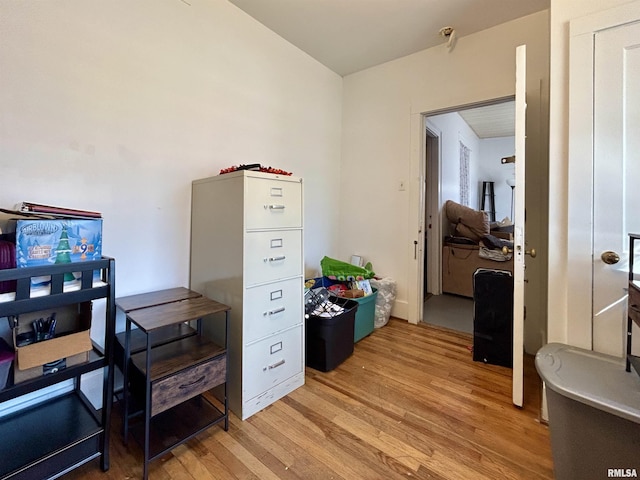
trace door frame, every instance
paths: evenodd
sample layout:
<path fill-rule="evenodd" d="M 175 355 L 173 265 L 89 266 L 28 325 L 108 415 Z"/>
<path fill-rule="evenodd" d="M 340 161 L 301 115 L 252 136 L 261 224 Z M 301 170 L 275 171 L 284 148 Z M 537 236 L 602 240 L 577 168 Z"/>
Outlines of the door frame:
<path fill-rule="evenodd" d="M 441 259 L 443 215 L 440 207 L 441 201 L 441 159 L 438 157 L 437 178 L 437 204 L 432 205 L 432 223 L 438 229 L 432 233 L 435 241 L 430 242 L 429 249 L 436 249 L 436 252 L 425 253 L 424 245 L 425 213 L 425 203 L 427 182 L 431 188 L 435 179 L 425 181 L 427 167 L 426 162 L 426 147 L 427 127 L 434 133 L 434 129 L 429 126 L 428 117 L 507 102 L 515 100 L 515 91 L 512 95 L 415 114 L 411 114 L 411 139 L 410 162 L 409 203 L 409 237 L 411 244 L 408 254 L 408 261 L 409 269 L 407 298 L 408 318 L 408 323 L 417 324 L 422 321 L 423 309 L 424 255 L 429 254 L 428 259 L 435 262 L 437 257 L 438 273 L 437 284 L 441 286 Z"/>
<path fill-rule="evenodd" d="M 442 250 L 440 246 L 440 240 L 442 236 L 442 224 L 439 206 L 441 202 L 441 159 L 442 132 L 425 115 L 425 169 L 426 173 L 425 186 L 425 194 L 423 198 L 427 244 L 424 254 L 427 258 L 426 264 L 436 268 L 430 268 L 428 272 L 423 272 L 423 278 L 428 278 L 429 292 L 439 296 L 442 292 Z M 428 221 L 427 216 L 431 216 L 431 222 Z M 419 316 L 422 318 L 423 313 Z"/>
<path fill-rule="evenodd" d="M 594 71 L 595 35 L 601 31 L 640 21 L 640 0 L 569 21 L 569 106 L 568 205 L 567 266 L 567 312 L 566 340 L 568 344 L 591 350 L 593 346 L 593 274 L 592 261 L 594 241 L 593 236 L 593 173 L 594 163 L 593 144 L 595 137 L 593 125 Z"/>

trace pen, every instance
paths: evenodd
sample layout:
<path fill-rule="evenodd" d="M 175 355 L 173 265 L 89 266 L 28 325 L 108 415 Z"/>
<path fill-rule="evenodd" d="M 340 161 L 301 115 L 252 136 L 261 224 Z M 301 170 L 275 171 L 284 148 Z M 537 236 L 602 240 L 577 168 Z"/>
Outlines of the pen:
<path fill-rule="evenodd" d="M 50 317 L 50 322 L 48 334 L 48 338 L 53 338 L 55 333 L 55 329 L 57 321 L 54 311 L 51 318 Z"/>

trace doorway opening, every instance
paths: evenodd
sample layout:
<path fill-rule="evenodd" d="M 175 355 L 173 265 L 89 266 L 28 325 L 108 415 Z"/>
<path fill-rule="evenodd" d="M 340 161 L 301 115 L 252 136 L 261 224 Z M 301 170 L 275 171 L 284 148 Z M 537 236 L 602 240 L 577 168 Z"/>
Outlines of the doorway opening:
<path fill-rule="evenodd" d="M 485 211 L 493 227 L 507 227 L 513 223 L 512 214 L 513 183 L 514 175 L 513 164 L 506 165 L 501 162 L 502 158 L 514 155 L 515 147 L 515 104 L 513 96 L 479 104 L 429 113 L 424 116 L 425 148 L 423 171 L 425 175 L 423 184 L 424 232 L 422 287 L 423 299 L 422 322 L 468 333 L 473 333 L 472 275 L 468 273 L 473 263 L 472 258 L 465 265 L 465 258 L 455 257 L 456 262 L 460 259 L 461 265 L 451 263 L 451 250 L 444 248 L 446 239 L 458 236 L 442 208 L 450 200 L 477 211 Z M 484 196 L 491 192 L 490 201 Z M 464 157 L 461 152 L 462 148 L 466 148 Z M 463 159 L 467 161 L 468 165 L 462 165 Z M 486 188 L 490 183 L 491 189 Z"/>

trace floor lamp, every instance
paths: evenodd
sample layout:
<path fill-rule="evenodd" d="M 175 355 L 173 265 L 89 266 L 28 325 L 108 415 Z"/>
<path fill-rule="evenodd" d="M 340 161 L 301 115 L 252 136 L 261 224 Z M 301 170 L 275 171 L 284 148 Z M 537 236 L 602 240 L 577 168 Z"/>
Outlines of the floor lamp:
<path fill-rule="evenodd" d="M 513 178 L 507 178 L 506 182 L 511 188 L 511 214 L 510 218 L 512 223 L 516 223 L 514 221 L 513 215 L 514 205 L 514 199 L 515 179 Z"/>

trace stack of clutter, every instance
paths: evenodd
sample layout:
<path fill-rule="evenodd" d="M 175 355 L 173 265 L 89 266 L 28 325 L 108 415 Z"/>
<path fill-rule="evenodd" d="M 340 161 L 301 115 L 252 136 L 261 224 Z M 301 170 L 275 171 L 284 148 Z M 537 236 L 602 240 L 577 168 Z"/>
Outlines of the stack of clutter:
<path fill-rule="evenodd" d="M 330 294 L 341 299 L 353 299 L 358 305 L 357 312 L 355 316 L 354 337 L 354 343 L 360 341 L 374 331 L 374 314 L 377 295 L 377 290 L 371 286 L 370 279 L 354 275 L 352 269 L 365 270 L 359 267 L 353 267 L 352 265 L 325 257 L 322 264 L 324 277 L 307 280 L 305 284 L 306 288 L 322 287 L 328 290 Z M 327 268 L 327 260 L 331 261 L 331 268 Z M 335 275 L 327 275 L 331 272 Z M 340 273 L 339 279 L 336 273 Z"/>
<path fill-rule="evenodd" d="M 331 296 L 328 290 L 323 287 L 319 287 L 321 288 L 309 289 L 305 292 L 305 318 L 308 319 L 311 317 L 330 318 L 340 315 L 344 313 L 344 307 L 333 301 L 330 299 L 335 297 Z"/>

